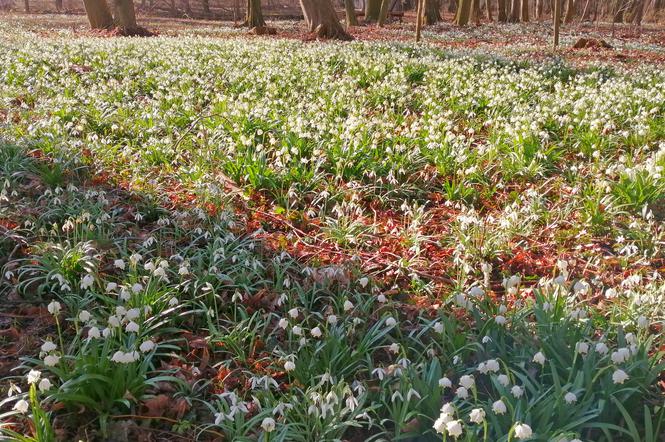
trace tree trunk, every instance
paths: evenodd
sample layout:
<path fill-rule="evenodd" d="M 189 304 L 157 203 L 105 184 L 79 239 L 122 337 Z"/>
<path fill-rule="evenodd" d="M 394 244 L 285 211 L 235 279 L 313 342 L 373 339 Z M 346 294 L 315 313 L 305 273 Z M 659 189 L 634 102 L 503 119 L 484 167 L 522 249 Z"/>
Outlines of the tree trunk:
<path fill-rule="evenodd" d="M 572 22 L 575 15 L 575 7 L 574 0 L 567 0 L 567 7 L 565 16 L 564 21 L 565 24 L 568 24 Z"/>
<path fill-rule="evenodd" d="M 209 0 L 202 0 L 202 6 L 203 14 L 207 16 L 211 15 L 210 5 L 209 4 Z"/>
<path fill-rule="evenodd" d="M 191 17 L 193 14 L 189 0 L 182 0 L 183 8 L 187 16 Z"/>
<path fill-rule="evenodd" d="M 355 13 L 355 6 L 353 0 L 344 0 L 346 23 L 347 27 L 350 26 L 358 26 L 358 22 L 357 17 Z"/>
<path fill-rule="evenodd" d="M 544 5 L 544 0 L 537 0 L 536 3 L 536 20 L 538 21 L 542 20 Z"/>
<path fill-rule="evenodd" d="M 485 3 L 487 18 L 490 23 L 493 22 L 492 9 L 492 7 L 491 0 L 486 0 Z"/>
<path fill-rule="evenodd" d="M 472 0 L 458 0 L 458 7 L 455 19 L 455 23 L 459 26 L 464 26 L 468 25 L 471 14 L 472 6 Z"/>
<path fill-rule="evenodd" d="M 622 23 L 624 20 L 624 15 L 627 3 L 628 0 L 616 0 L 614 5 L 613 12 L 613 22 L 616 23 Z"/>
<path fill-rule="evenodd" d="M 516 23 L 519 22 L 521 10 L 521 0 L 512 0 L 511 5 L 511 9 L 510 22 Z"/>
<path fill-rule="evenodd" d="M 128 35 L 135 34 L 138 30 L 138 26 L 137 26 L 133 0 L 113 0 L 114 20 L 116 26 L 120 29 L 122 33 Z"/>
<path fill-rule="evenodd" d="M 507 22 L 506 5 L 506 0 L 498 0 L 498 21 L 503 23 Z"/>
<path fill-rule="evenodd" d="M 521 21 L 526 23 L 529 22 L 529 0 L 522 0 L 521 9 Z"/>
<path fill-rule="evenodd" d="M 641 26 L 644 14 L 644 0 L 636 0 L 634 7 L 633 17 L 633 21 L 632 19 L 633 24 L 637 26 Z"/>
<path fill-rule="evenodd" d="M 455 0 L 450 0 L 448 8 L 448 12 L 453 13 L 455 13 L 457 10 L 457 1 Z"/>
<path fill-rule="evenodd" d="M 60 12 L 62 10 L 63 4 L 63 0 L 55 0 L 55 7 L 57 12 Z"/>
<path fill-rule="evenodd" d="M 425 4 L 426 0 L 417 0 L 416 17 L 416 24 L 415 39 L 416 43 L 420 41 L 421 37 L 421 33 L 422 25 L 424 21 L 424 10 L 426 6 Z"/>
<path fill-rule="evenodd" d="M 29 0 L 24 0 L 24 9 L 26 13 L 30 13 L 30 9 Z"/>
<path fill-rule="evenodd" d="M 561 12 L 562 0 L 554 0 L 554 12 L 553 16 L 554 24 L 554 48 L 556 49 L 559 44 L 559 38 L 561 19 Z"/>
<path fill-rule="evenodd" d="M 300 3 L 308 30 L 320 38 L 325 38 L 345 40 L 352 40 L 353 38 L 343 29 L 336 12 L 330 0 L 300 0 Z"/>
<path fill-rule="evenodd" d="M 426 0 L 425 5 L 425 9 L 424 13 L 425 15 L 425 23 L 428 25 L 432 25 L 442 20 L 440 12 L 440 5 L 439 0 Z"/>
<path fill-rule="evenodd" d="M 364 21 L 367 23 L 377 22 L 379 18 L 382 0 L 366 0 L 365 6 L 365 10 Z"/>
<path fill-rule="evenodd" d="M 265 27 L 266 23 L 262 15 L 261 0 L 247 0 L 247 7 L 245 23 L 250 29 L 257 27 Z"/>
<path fill-rule="evenodd" d="M 113 18 L 106 0 L 83 0 L 88 20 L 92 29 L 109 29 L 113 27 Z"/>

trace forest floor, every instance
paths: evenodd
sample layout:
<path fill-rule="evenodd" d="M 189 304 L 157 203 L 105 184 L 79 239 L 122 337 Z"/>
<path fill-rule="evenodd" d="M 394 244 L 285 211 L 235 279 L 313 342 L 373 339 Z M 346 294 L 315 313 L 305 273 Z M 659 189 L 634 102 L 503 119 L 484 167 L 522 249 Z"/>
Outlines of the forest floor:
<path fill-rule="evenodd" d="M 352 28 L 356 43 L 311 42 L 300 23 L 276 20 L 277 37 L 253 36 L 229 23 L 140 17 L 141 24 L 159 34 L 148 38 L 125 38 L 90 32 L 82 16 L 14 15 L 0 17 L 0 201 L 0 373 L 11 397 L 0 403 L 2 430 L 43 436 L 42 440 L 340 440 L 440 440 L 440 432 L 456 435 L 458 422 L 466 440 L 508 440 L 517 432 L 537 440 L 606 440 L 657 441 L 665 425 L 663 402 L 663 320 L 665 316 L 665 175 L 665 33 L 655 28 L 565 26 L 560 50 L 549 49 L 549 25 L 484 25 L 461 30 L 445 23 L 426 29 L 422 46 L 412 43 L 412 24 Z M 580 37 L 604 39 L 612 49 L 571 49 Z"/>

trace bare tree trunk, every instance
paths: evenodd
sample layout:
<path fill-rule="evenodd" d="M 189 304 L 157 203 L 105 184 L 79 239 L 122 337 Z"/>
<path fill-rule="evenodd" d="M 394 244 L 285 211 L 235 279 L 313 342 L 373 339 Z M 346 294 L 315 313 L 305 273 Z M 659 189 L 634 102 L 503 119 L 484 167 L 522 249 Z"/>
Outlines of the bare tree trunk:
<path fill-rule="evenodd" d="M 425 23 L 428 25 L 432 25 L 442 20 L 440 12 L 440 7 L 439 0 L 426 0 L 425 5 L 425 9 L 424 13 L 425 17 Z"/>
<path fill-rule="evenodd" d="M 506 6 L 506 0 L 498 0 L 498 21 L 504 23 L 507 21 Z"/>
<path fill-rule="evenodd" d="M 521 0 L 512 0 L 511 5 L 510 22 L 516 23 L 519 22 L 521 10 Z"/>
<path fill-rule="evenodd" d="M 336 12 L 330 0 L 299 0 L 307 26 L 310 32 L 315 33 L 317 37 L 322 38 L 338 39 L 343 40 L 352 40 L 352 37 L 343 29 Z"/>
<path fill-rule="evenodd" d="M 561 4 L 563 0 L 554 0 L 554 18 L 553 16 L 554 24 L 554 48 L 556 49 L 559 44 L 559 38 L 561 19 L 561 8 L 562 4 Z"/>
<path fill-rule="evenodd" d="M 109 29 L 113 27 L 113 18 L 106 0 L 83 0 L 88 20 L 92 29 Z"/>
<path fill-rule="evenodd" d="M 133 0 L 113 0 L 114 20 L 116 26 L 120 29 L 122 33 L 127 35 L 134 34 L 138 31 L 138 26 L 137 26 Z"/>
<path fill-rule="evenodd" d="M 644 14 L 644 0 L 636 0 L 635 6 L 634 7 L 633 24 L 637 26 L 641 26 Z"/>
<path fill-rule="evenodd" d="M 567 6 L 564 21 L 565 24 L 568 24 L 572 22 L 575 15 L 575 5 L 574 0 L 567 0 Z"/>
<path fill-rule="evenodd" d="M 487 18 L 490 23 L 493 22 L 492 9 L 492 7 L 491 0 L 486 0 L 485 3 Z"/>
<path fill-rule="evenodd" d="M 529 22 L 529 0 L 522 0 L 521 9 L 521 21 L 526 23 Z"/>
<path fill-rule="evenodd" d="M 259 27 L 265 27 L 266 23 L 263 17 L 261 5 L 261 0 L 247 0 L 247 7 L 245 21 L 243 24 L 247 26 L 251 29 Z"/>
<path fill-rule="evenodd" d="M 455 22 L 458 26 L 464 26 L 468 25 L 471 14 L 472 6 L 472 0 L 458 0 L 458 7 L 456 15 Z"/>
<path fill-rule="evenodd" d="M 203 14 L 206 16 L 210 16 L 211 14 L 209 0 L 201 0 L 202 2 L 202 6 Z"/>
<path fill-rule="evenodd" d="M 542 20 L 544 5 L 544 0 L 537 0 L 536 3 L 536 11 L 535 16 L 536 14 L 536 20 L 538 21 Z"/>
<path fill-rule="evenodd" d="M 378 21 L 381 7 L 381 0 L 366 0 L 365 6 L 365 10 L 364 21 L 367 23 L 375 22 Z"/>
<path fill-rule="evenodd" d="M 353 0 L 344 0 L 345 11 L 346 23 L 347 27 L 350 26 L 358 26 L 358 22 L 357 17 L 355 13 L 355 6 Z"/>
<path fill-rule="evenodd" d="M 415 42 L 419 42 L 421 38 L 421 32 L 423 21 L 423 13 L 425 6 L 424 4 L 426 0 L 417 0 L 416 19 L 416 23 Z"/>
<path fill-rule="evenodd" d="M 24 0 L 24 10 L 26 13 L 30 13 L 30 7 L 29 0 Z"/>

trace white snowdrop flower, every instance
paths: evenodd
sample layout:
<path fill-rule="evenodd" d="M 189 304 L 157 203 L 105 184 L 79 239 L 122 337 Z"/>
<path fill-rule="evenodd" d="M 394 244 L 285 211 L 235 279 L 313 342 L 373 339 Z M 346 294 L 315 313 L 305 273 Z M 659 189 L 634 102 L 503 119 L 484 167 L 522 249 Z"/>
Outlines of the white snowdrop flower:
<path fill-rule="evenodd" d="M 100 336 L 100 331 L 98 327 L 92 326 L 88 331 L 87 335 L 89 339 L 99 339 L 101 335 Z"/>
<path fill-rule="evenodd" d="M 140 309 L 136 308 L 132 308 L 126 312 L 125 316 L 127 320 L 133 320 L 138 318 L 139 316 L 140 318 Z"/>
<path fill-rule="evenodd" d="M 86 290 L 90 288 L 94 285 L 94 277 L 90 274 L 88 274 L 83 277 L 81 281 L 80 286 L 82 290 Z"/>
<path fill-rule="evenodd" d="M 49 390 L 52 388 L 52 384 L 50 380 L 48 378 L 44 378 L 42 379 L 41 379 L 38 385 L 38 389 L 42 392 L 44 392 Z"/>
<path fill-rule="evenodd" d="M 136 322 L 132 321 L 128 323 L 125 328 L 125 331 L 129 333 L 138 333 L 138 332 L 140 328 L 138 324 Z"/>
<path fill-rule="evenodd" d="M 115 315 L 111 315 L 108 319 L 108 325 L 111 327 L 118 327 L 122 324 L 120 324 L 120 319 Z"/>
<path fill-rule="evenodd" d="M 468 375 L 464 375 L 460 378 L 459 382 L 462 386 L 468 389 L 472 388 L 474 386 L 475 382 L 473 377 Z"/>
<path fill-rule="evenodd" d="M 644 329 L 648 328 L 649 326 L 649 321 L 646 316 L 642 315 L 638 317 L 637 324 L 639 328 Z"/>
<path fill-rule="evenodd" d="M 552 311 L 553 310 L 553 306 L 552 304 L 548 302 L 544 302 L 542 306 L 542 310 L 546 312 Z"/>
<path fill-rule="evenodd" d="M 297 336 L 303 335 L 302 334 L 302 328 L 299 326 L 296 325 L 292 327 L 292 333 Z"/>
<path fill-rule="evenodd" d="M 444 377 L 440 379 L 438 383 L 441 388 L 451 388 L 452 386 L 452 382 L 448 377 Z"/>
<path fill-rule="evenodd" d="M 498 310 L 500 314 L 505 314 L 507 312 L 507 308 L 506 305 L 502 304 L 501 303 Z"/>
<path fill-rule="evenodd" d="M 294 370 L 296 367 L 295 363 L 291 361 L 287 361 L 284 363 L 284 367 L 285 371 L 289 372 Z"/>
<path fill-rule="evenodd" d="M 520 398 L 522 397 L 524 393 L 524 389 L 521 387 L 516 385 L 511 388 L 511 393 L 514 397 L 519 399 Z"/>
<path fill-rule="evenodd" d="M 318 326 L 312 329 L 311 329 L 310 333 L 313 337 L 318 338 L 322 336 L 322 332 L 320 328 Z"/>
<path fill-rule="evenodd" d="M 461 358 L 457 355 L 453 357 L 453 365 L 456 365 L 460 363 L 461 362 Z"/>
<path fill-rule="evenodd" d="M 343 308 L 346 313 L 354 308 L 354 304 L 351 301 L 347 300 L 346 300 L 343 305 Z"/>
<path fill-rule="evenodd" d="M 585 342 L 577 342 L 575 348 L 577 353 L 580 354 L 585 355 L 588 353 L 589 349 L 589 345 Z"/>
<path fill-rule="evenodd" d="M 287 319 L 283 318 L 281 318 L 278 323 L 278 327 L 279 327 L 282 329 L 286 329 L 288 325 L 288 323 Z"/>
<path fill-rule="evenodd" d="M 471 422 L 478 424 L 482 423 L 485 419 L 486 415 L 485 410 L 481 408 L 476 408 L 471 411 L 469 417 Z"/>
<path fill-rule="evenodd" d="M 629 349 L 624 347 L 625 348 L 620 348 L 616 351 L 612 352 L 611 357 L 612 362 L 616 364 L 619 364 L 624 362 L 628 359 L 630 355 L 630 351 Z"/>
<path fill-rule="evenodd" d="M 189 275 L 190 272 L 189 271 L 188 267 L 184 266 L 180 266 L 178 272 L 179 275 L 184 276 Z"/>
<path fill-rule="evenodd" d="M 24 414 L 28 412 L 29 410 L 29 403 L 25 400 L 21 399 L 14 404 L 13 409 L 14 410 L 20 413 Z"/>
<path fill-rule="evenodd" d="M 456 439 L 463 433 L 463 428 L 462 421 L 460 420 L 453 420 L 455 421 L 448 422 L 446 425 L 446 431 L 448 434 Z"/>
<path fill-rule="evenodd" d="M 497 379 L 498 383 L 504 387 L 507 387 L 509 384 L 510 383 L 508 375 L 502 374 L 497 377 Z"/>
<path fill-rule="evenodd" d="M 293 308 L 289 310 L 288 313 L 291 318 L 295 319 L 297 318 L 299 313 L 297 308 Z"/>
<path fill-rule="evenodd" d="M 134 283 L 131 288 L 132 292 L 136 294 L 140 293 L 143 289 L 143 285 L 139 283 Z"/>
<path fill-rule="evenodd" d="M 515 437 L 521 440 L 530 438 L 533 434 L 533 432 L 530 426 L 526 424 L 520 423 L 516 423 L 514 430 Z"/>
<path fill-rule="evenodd" d="M 617 297 L 618 295 L 618 293 L 616 289 L 614 288 L 608 288 L 605 292 L 605 297 L 608 299 L 613 299 Z"/>
<path fill-rule="evenodd" d="M 449 403 L 445 403 L 440 407 L 441 414 L 445 414 L 452 415 L 455 413 L 455 408 L 452 403 L 448 402 Z"/>
<path fill-rule="evenodd" d="M 453 419 L 451 415 L 447 414 L 442 414 L 436 420 L 433 425 L 433 427 L 437 433 L 442 434 L 446 431 L 446 425 L 449 421 Z"/>
<path fill-rule="evenodd" d="M 600 354 L 603 355 L 607 354 L 609 352 L 609 348 L 608 347 L 605 343 L 601 342 L 598 342 L 595 347 L 595 351 Z"/>
<path fill-rule="evenodd" d="M 500 370 L 500 365 L 498 361 L 494 359 L 489 359 L 491 360 L 486 361 L 486 367 L 489 372 L 493 372 L 494 373 Z"/>
<path fill-rule="evenodd" d="M 104 328 L 102 331 L 102 336 L 105 338 L 109 338 L 107 337 L 111 336 L 112 330 L 109 328 Z"/>
<path fill-rule="evenodd" d="M 155 264 L 151 261 L 148 262 L 144 264 L 144 269 L 151 272 L 155 270 L 156 268 Z"/>
<path fill-rule="evenodd" d="M 437 333 L 443 333 L 444 329 L 444 327 L 443 323 L 439 322 L 436 322 L 433 327 L 434 331 Z"/>
<path fill-rule="evenodd" d="M 139 347 L 139 350 L 144 353 L 146 353 L 154 349 L 156 345 L 155 344 L 152 340 L 145 340 L 147 341 L 143 341 Z"/>
<path fill-rule="evenodd" d="M 574 393 L 570 392 L 569 392 L 564 395 L 564 400 L 567 404 L 571 404 L 576 402 L 577 401 L 577 397 Z"/>
<path fill-rule="evenodd" d="M 266 432 L 269 433 L 275 430 L 276 426 L 276 424 L 275 420 L 269 417 L 265 417 L 267 418 L 264 418 L 261 424 L 262 429 Z"/>
<path fill-rule="evenodd" d="M 117 318 L 122 318 L 123 316 L 127 314 L 127 309 L 123 306 L 116 306 L 115 310 Z"/>
<path fill-rule="evenodd" d="M 630 345 L 633 345 L 637 343 L 637 339 L 634 334 L 634 333 L 631 332 L 626 334 L 625 337 L 626 342 Z"/>
<path fill-rule="evenodd" d="M 91 315 L 88 311 L 84 310 L 83 310 L 79 312 L 78 319 L 82 322 L 87 322 L 91 319 Z"/>
<path fill-rule="evenodd" d="M 391 316 L 386 319 L 385 324 L 388 327 L 394 327 L 397 323 L 397 321 Z"/>
<path fill-rule="evenodd" d="M 456 396 L 460 398 L 461 399 L 467 399 L 469 395 L 468 394 L 468 389 L 464 387 L 459 387 L 456 391 Z"/>
<path fill-rule="evenodd" d="M 555 277 L 553 281 L 556 285 L 560 286 L 564 286 L 566 282 L 567 278 L 563 275 L 558 275 L 560 276 Z"/>
<path fill-rule="evenodd" d="M 106 292 L 111 292 L 115 291 L 118 287 L 117 283 L 113 282 L 109 282 L 106 286 Z"/>
<path fill-rule="evenodd" d="M 61 305 L 60 303 L 56 301 L 52 301 L 52 302 L 48 304 L 47 309 L 49 313 L 53 315 L 57 315 L 60 313 L 61 309 Z"/>
<path fill-rule="evenodd" d="M 168 304 L 170 307 L 174 307 L 178 305 L 179 304 L 179 300 L 175 297 L 173 297 L 169 300 Z"/>
<path fill-rule="evenodd" d="M 612 379 L 614 384 L 623 384 L 627 379 L 628 381 L 629 377 L 626 372 L 620 369 L 617 370 L 613 372 Z"/>
<path fill-rule="evenodd" d="M 44 360 L 45 365 L 50 366 L 54 366 L 58 364 L 60 360 L 60 356 L 50 354 L 45 357 Z"/>
<path fill-rule="evenodd" d="M 485 292 L 484 291 L 481 287 L 477 286 L 473 286 L 468 292 L 469 296 L 475 297 L 479 297 L 483 296 Z"/>
<path fill-rule="evenodd" d="M 544 366 L 546 359 L 543 353 L 541 352 L 537 352 L 534 356 L 532 360 L 532 361 L 541 365 L 542 366 Z"/>
<path fill-rule="evenodd" d="M 573 289 L 574 293 L 580 295 L 584 295 L 590 292 L 590 286 L 587 282 L 583 280 L 579 280 L 574 284 Z"/>
<path fill-rule="evenodd" d="M 487 336 L 484 336 L 481 341 L 483 344 L 487 344 L 491 342 L 492 342 L 492 341 L 491 337 Z"/>
<path fill-rule="evenodd" d="M 116 351 L 111 357 L 110 360 L 113 362 L 119 363 L 123 363 L 125 359 L 125 355 L 124 352 L 120 351 Z"/>
<path fill-rule="evenodd" d="M 30 370 L 26 377 L 28 384 L 34 384 L 38 382 L 41 376 L 41 372 L 33 369 L 34 370 Z"/>
<path fill-rule="evenodd" d="M 504 325 L 506 323 L 506 319 L 505 317 L 501 315 L 497 315 L 495 318 L 495 320 L 496 324 L 500 325 Z"/>
<path fill-rule="evenodd" d="M 377 301 L 381 303 L 383 303 L 387 302 L 387 299 L 385 295 L 383 294 L 379 294 L 377 297 Z"/>
<path fill-rule="evenodd" d="M 369 281 L 370 280 L 366 277 L 363 277 L 358 280 L 360 287 L 364 288 L 368 285 Z"/>
<path fill-rule="evenodd" d="M 400 349 L 400 348 L 399 344 L 395 343 L 392 343 L 389 347 L 389 351 L 395 354 L 399 353 Z"/>
<path fill-rule="evenodd" d="M 492 410 L 494 414 L 500 415 L 504 414 L 507 412 L 507 408 L 505 404 L 502 400 L 496 400 L 492 405 Z"/>
<path fill-rule="evenodd" d="M 41 346 L 40 348 L 42 352 L 48 353 L 57 349 L 57 345 L 51 341 L 45 341 Z"/>
<path fill-rule="evenodd" d="M 338 319 L 336 315 L 332 315 L 332 314 L 328 316 L 327 320 L 328 324 L 332 325 L 336 325 L 338 321 Z"/>
<path fill-rule="evenodd" d="M 113 263 L 115 268 L 117 268 L 124 271 L 126 266 L 124 260 L 120 259 L 116 259 Z"/>

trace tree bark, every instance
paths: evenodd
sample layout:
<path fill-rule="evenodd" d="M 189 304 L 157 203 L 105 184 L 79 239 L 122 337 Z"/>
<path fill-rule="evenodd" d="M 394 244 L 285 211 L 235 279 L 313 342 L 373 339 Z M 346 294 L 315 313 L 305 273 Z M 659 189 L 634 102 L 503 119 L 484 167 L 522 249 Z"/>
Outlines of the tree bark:
<path fill-rule="evenodd" d="M 529 0 L 522 0 L 521 9 L 521 21 L 527 23 L 525 22 L 529 22 Z"/>
<path fill-rule="evenodd" d="M 633 14 L 633 24 L 637 26 L 641 26 L 644 14 L 644 0 L 635 0 L 635 2 Z"/>
<path fill-rule="evenodd" d="M 575 14 L 575 5 L 574 0 L 567 0 L 567 5 L 564 23 L 567 24 L 571 23 L 573 21 Z"/>
<path fill-rule="evenodd" d="M 83 0 L 88 20 L 92 29 L 109 29 L 113 27 L 113 18 L 106 0 Z"/>
<path fill-rule="evenodd" d="M 114 20 L 116 26 L 120 29 L 122 33 L 128 35 L 135 34 L 138 30 L 138 26 L 137 26 L 133 0 L 113 0 Z"/>
<path fill-rule="evenodd" d="M 365 7 L 365 11 L 364 20 L 366 23 L 370 23 L 377 22 L 379 18 L 382 0 L 366 0 Z"/>
<path fill-rule="evenodd" d="M 498 21 L 503 23 L 507 22 L 506 5 L 506 0 L 498 0 Z"/>
<path fill-rule="evenodd" d="M 63 1 L 61 0 L 55 0 L 55 7 L 57 12 L 60 12 L 62 9 L 63 5 Z"/>
<path fill-rule="evenodd" d="M 202 6 L 203 14 L 207 16 L 211 15 L 209 0 L 202 0 Z"/>
<path fill-rule="evenodd" d="M 424 13 L 425 15 L 425 23 L 428 25 L 432 25 L 442 20 L 440 12 L 440 5 L 439 0 L 426 0 L 425 5 L 425 9 Z"/>
<path fill-rule="evenodd" d="M 426 0 L 417 0 L 416 17 L 416 24 L 415 39 L 416 43 L 420 41 L 421 37 L 421 32 L 422 26 L 424 19 L 424 14 L 425 4 Z"/>
<path fill-rule="evenodd" d="M 464 26 L 468 25 L 471 14 L 472 6 L 472 0 L 458 0 L 458 7 L 455 19 L 455 23 L 459 26 Z"/>
<path fill-rule="evenodd" d="M 553 16 L 554 26 L 554 48 L 556 49 L 559 44 L 559 38 L 561 19 L 561 12 L 562 0 L 554 0 L 554 12 Z"/>
<path fill-rule="evenodd" d="M 511 5 L 511 9 L 510 22 L 516 23 L 519 22 L 520 18 L 521 8 L 521 1 L 519 0 L 512 0 Z"/>
<path fill-rule="evenodd" d="M 539 21 L 542 19 L 544 6 L 544 0 L 537 0 L 536 3 L 536 20 Z"/>
<path fill-rule="evenodd" d="M 493 22 L 492 9 L 492 7 L 491 0 L 486 0 L 485 3 L 487 18 L 490 23 Z"/>
<path fill-rule="evenodd" d="M 346 23 L 347 27 L 350 26 L 358 26 L 358 21 L 357 17 L 355 13 L 355 6 L 353 0 L 344 0 Z"/>
<path fill-rule="evenodd" d="M 352 40 L 353 38 L 343 29 L 336 12 L 330 0 L 300 0 L 300 4 L 302 9 L 306 24 L 310 32 L 314 33 L 317 37 L 344 40 Z"/>
<path fill-rule="evenodd" d="M 261 0 L 247 0 L 247 7 L 245 24 L 251 29 L 258 27 L 265 27 L 266 23 L 262 15 Z"/>
<path fill-rule="evenodd" d="M 30 7 L 29 0 L 24 0 L 24 10 L 26 13 L 30 13 Z"/>

